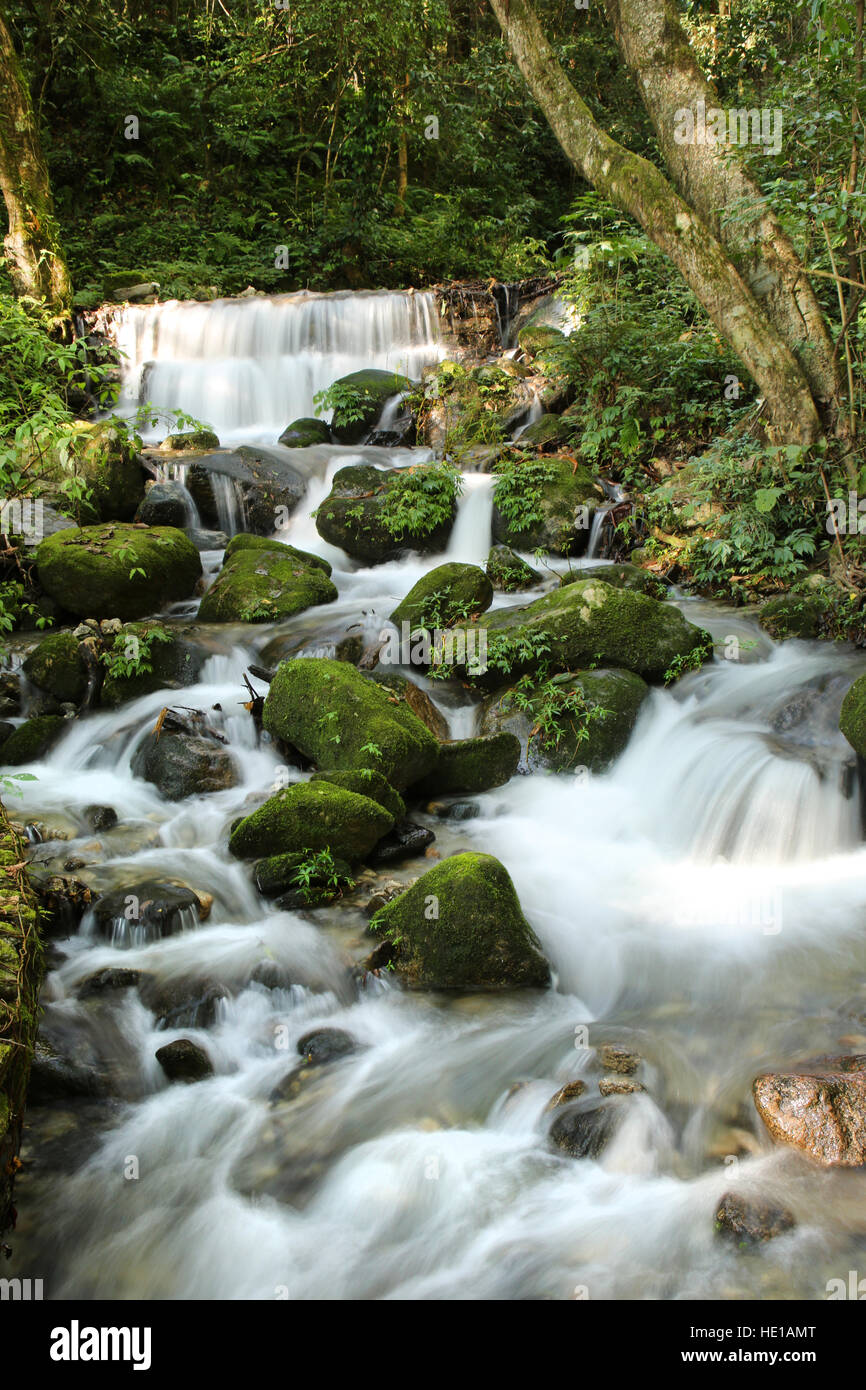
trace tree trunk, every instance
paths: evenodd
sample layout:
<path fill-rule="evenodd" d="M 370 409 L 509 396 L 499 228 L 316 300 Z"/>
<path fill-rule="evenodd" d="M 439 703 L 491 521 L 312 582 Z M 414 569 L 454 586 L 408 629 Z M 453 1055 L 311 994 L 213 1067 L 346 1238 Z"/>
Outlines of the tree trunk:
<path fill-rule="evenodd" d="M 722 335 L 744 363 L 764 396 L 777 438 L 786 442 L 809 444 L 818 439 L 822 429 L 808 381 L 795 357 L 759 304 L 710 227 L 696 211 L 680 197 L 661 172 L 647 160 L 626 150 L 602 131 L 559 64 L 527 0 L 489 0 L 523 74 L 567 157 L 587 181 L 637 221 L 683 276 Z"/>
<path fill-rule="evenodd" d="M 780 337 L 796 356 L 816 400 L 839 411 L 843 387 L 826 322 L 796 250 L 758 188 L 728 147 L 710 140 L 679 142 L 677 113 L 686 109 L 694 114 L 703 102 L 705 110 L 720 109 L 719 96 L 701 69 L 681 26 L 675 0 L 604 0 L 619 47 L 635 79 L 659 141 L 660 148 L 678 190 L 720 240 Z M 738 108 L 741 118 L 748 116 L 744 108 Z M 739 135 L 741 122 L 738 118 L 734 127 Z M 782 134 L 780 111 L 778 133 Z"/>
<path fill-rule="evenodd" d="M 71 300 L 71 284 L 61 245 L 47 170 L 42 155 L 28 88 L 4 18 L 0 12 L 0 184 L 8 215 L 8 231 L 3 242 L 11 281 L 16 294 L 42 301 L 59 317 L 68 316 Z"/>

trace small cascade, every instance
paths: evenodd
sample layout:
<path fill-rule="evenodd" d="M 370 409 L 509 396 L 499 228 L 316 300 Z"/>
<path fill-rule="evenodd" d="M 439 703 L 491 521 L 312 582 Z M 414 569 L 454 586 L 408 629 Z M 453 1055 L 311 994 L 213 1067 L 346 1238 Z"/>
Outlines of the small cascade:
<path fill-rule="evenodd" d="M 210 481 L 218 516 L 218 529 L 224 532 L 229 538 L 246 529 L 246 521 L 242 494 L 237 480 L 224 474 L 210 472 Z"/>
<path fill-rule="evenodd" d="M 494 478 L 489 474 L 468 474 L 463 476 L 464 490 L 458 502 L 457 517 L 449 539 L 446 554 L 448 560 L 484 567 L 492 542 L 492 525 Z"/>
<path fill-rule="evenodd" d="M 194 499 L 186 486 L 187 465 L 182 462 L 174 462 L 167 461 L 158 463 L 156 477 L 158 482 L 175 484 L 175 489 L 184 505 L 185 517 L 184 525 L 189 528 L 200 528 L 202 523 L 198 509 Z"/>
<path fill-rule="evenodd" d="M 368 367 L 398 372 L 413 380 L 444 355 L 433 295 L 427 292 L 372 292 L 265 296 L 200 303 L 175 301 L 153 306 L 127 306 L 116 317 L 117 346 L 126 359 L 118 411 L 131 415 L 146 403 L 163 414 L 180 408 L 217 432 L 222 443 L 243 438 L 274 442 L 293 419 L 314 415 L 314 397 L 342 376 Z"/>
<path fill-rule="evenodd" d="M 610 535 L 605 538 L 604 533 L 610 530 L 611 514 L 622 501 L 624 495 L 621 485 L 609 482 L 604 483 L 609 500 L 599 505 L 594 511 L 585 559 L 605 558 L 605 550 L 609 547 Z"/>

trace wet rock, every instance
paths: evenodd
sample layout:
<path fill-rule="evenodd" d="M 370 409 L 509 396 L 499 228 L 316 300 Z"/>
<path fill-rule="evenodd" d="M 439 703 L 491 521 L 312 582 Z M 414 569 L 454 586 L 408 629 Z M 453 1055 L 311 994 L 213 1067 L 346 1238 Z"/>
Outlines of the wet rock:
<path fill-rule="evenodd" d="M 440 741 L 449 738 L 449 727 L 446 718 L 434 704 L 427 692 L 405 676 L 391 672 L 383 667 L 371 673 L 370 679 L 389 690 L 403 701 L 407 707 Z"/>
<path fill-rule="evenodd" d="M 74 705 L 79 704 L 86 693 L 88 682 L 88 667 L 81 653 L 78 642 L 71 632 L 57 632 L 46 636 L 23 662 L 24 673 L 34 686 L 50 695 L 59 702 L 70 702 Z"/>
<path fill-rule="evenodd" d="M 219 493 L 227 493 L 235 507 L 243 532 L 271 538 L 279 519 L 292 513 L 306 491 L 307 474 L 285 457 L 282 450 L 259 446 L 245 446 L 235 450 L 223 450 L 193 457 L 186 473 L 186 484 L 196 504 L 204 526 L 217 529 L 223 525 L 222 514 L 216 498 Z"/>
<path fill-rule="evenodd" d="M 36 494 L 64 510 L 69 510 L 69 498 L 64 489 L 70 478 L 70 471 L 86 485 L 86 492 L 80 503 L 82 520 L 96 522 L 131 521 L 144 491 L 145 477 L 127 432 L 109 421 L 91 422 L 75 421 L 64 434 L 65 455 L 60 445 L 48 439 L 35 437 L 31 446 L 31 458 L 21 457 L 18 462 L 27 463 L 28 482 L 36 485 Z M 73 524 L 67 521 L 64 530 Z"/>
<path fill-rule="evenodd" d="M 370 919 L 388 903 L 406 891 L 412 885 L 391 878 L 380 884 L 364 906 L 365 915 Z"/>
<path fill-rule="evenodd" d="M 224 550 L 228 544 L 230 538 L 223 530 L 213 530 L 186 526 L 184 531 L 199 552 Z"/>
<path fill-rule="evenodd" d="M 757 1076 L 753 1084 L 753 1097 L 758 1112 L 773 1139 L 793 1146 L 825 1166 L 858 1166 L 866 1164 L 866 1055 L 821 1058 L 795 1069 Z"/>
<path fill-rule="evenodd" d="M 839 722 L 839 728 L 848 742 L 861 758 L 866 758 L 866 676 L 862 676 L 855 680 L 846 693 L 842 704 Z"/>
<path fill-rule="evenodd" d="M 506 592 L 513 592 L 533 588 L 544 582 L 540 572 L 534 569 L 509 547 L 502 545 L 494 545 L 489 552 L 486 564 L 486 573 L 495 590 Z"/>
<path fill-rule="evenodd" d="M 410 385 L 408 379 L 396 373 L 377 369 L 362 369 L 339 379 L 332 386 L 352 395 L 352 409 L 338 404 L 334 410 L 330 427 L 331 433 L 336 441 L 343 444 L 359 444 L 367 438 L 377 423 L 387 402 L 398 393 L 409 389 Z"/>
<path fill-rule="evenodd" d="M 276 854 L 259 860 L 254 866 L 253 875 L 257 891 L 266 898 L 275 898 L 282 894 L 298 891 L 298 906 L 310 900 L 299 890 L 299 872 L 308 864 L 309 856 L 298 852 Z M 339 858 L 333 860 L 330 868 L 303 874 L 308 887 L 315 894 L 334 894 L 335 888 L 333 881 L 334 876 L 346 883 L 352 876 L 349 863 Z"/>
<path fill-rule="evenodd" d="M 210 980 L 193 980 L 167 981 L 153 975 L 141 974 L 138 985 L 141 1002 L 155 1015 L 155 1026 L 159 1029 L 193 1028 L 206 1029 L 217 1021 L 223 1002 L 231 997 L 229 992 L 221 983 Z"/>
<path fill-rule="evenodd" d="M 201 429 L 195 431 L 170 434 L 163 439 L 159 447 L 162 452 L 204 451 L 219 448 L 219 438 L 213 431 L 206 429 Z"/>
<path fill-rule="evenodd" d="M 599 1050 L 598 1059 L 603 1069 L 623 1075 L 634 1075 L 641 1063 L 642 1059 L 639 1053 L 619 1045 L 611 1044 L 605 1044 Z"/>
<path fill-rule="evenodd" d="M 199 918 L 199 906 L 196 894 L 185 886 L 158 880 L 141 880 L 105 894 L 93 905 L 93 919 L 99 934 L 119 946 L 136 946 L 146 944 L 197 926 Z"/>
<path fill-rule="evenodd" d="M 587 1090 L 586 1082 L 580 1078 L 565 1084 L 559 1089 L 550 1100 L 545 1108 L 546 1112 L 556 1109 L 581 1097 Z"/>
<path fill-rule="evenodd" d="M 758 616 L 761 627 L 775 640 L 783 641 L 791 638 L 812 639 L 820 635 L 828 604 L 817 595 L 805 593 L 787 593 L 767 601 L 762 607 Z"/>
<path fill-rule="evenodd" d="M 342 1029 L 334 1028 L 317 1028 L 306 1033 L 298 1040 L 297 1050 L 307 1063 L 321 1065 L 358 1051 L 358 1045 L 354 1038 Z"/>
<path fill-rule="evenodd" d="M 113 807 L 93 804 L 84 807 L 83 814 L 86 824 L 94 831 L 111 830 L 118 822 L 118 816 Z"/>
<path fill-rule="evenodd" d="M 604 1098 L 613 1095 L 625 1095 L 634 1094 L 645 1090 L 643 1084 L 629 1077 L 604 1077 L 598 1082 L 599 1092 Z"/>
<path fill-rule="evenodd" d="M 576 466 L 570 457 L 551 456 L 543 459 L 528 458 L 520 464 L 496 465 L 501 474 L 494 491 L 493 537 L 496 542 L 523 551 L 543 550 L 562 555 L 581 555 L 588 545 L 592 512 L 603 499 L 603 491 L 587 468 L 581 465 Z"/>
<path fill-rule="evenodd" d="M 430 803 L 426 808 L 429 814 L 433 814 L 442 819 L 448 819 L 458 822 L 469 820 L 476 818 L 481 814 L 481 808 L 477 803 L 465 801 L 459 801 L 450 804 L 440 803 Z"/>
<path fill-rule="evenodd" d="M 426 796 L 481 792 L 505 784 L 517 770 L 521 753 L 520 740 L 512 732 L 502 731 L 489 736 L 440 743 L 437 765 L 416 787 L 418 794 Z"/>
<path fill-rule="evenodd" d="M 163 729 L 159 732 L 152 732 L 145 736 L 133 755 L 130 766 L 133 775 L 153 784 L 167 800 L 176 801 L 195 795 L 201 795 L 223 790 L 238 784 L 239 774 L 234 759 L 228 750 L 216 739 L 190 729 Z"/>
<path fill-rule="evenodd" d="M 300 658 L 282 663 L 270 685 L 263 712 L 263 727 L 320 765 L 341 770 L 374 767 L 399 793 L 433 768 L 438 756 L 437 740 L 408 707 L 405 702 L 346 663 L 326 659 Z"/>
<path fill-rule="evenodd" d="M 58 715 L 37 715 L 20 724 L 0 747 L 0 765 L 17 766 L 41 760 L 70 726 L 67 720 Z"/>
<path fill-rule="evenodd" d="M 95 997 L 100 997 L 130 988 L 137 987 L 142 979 L 142 972 L 137 970 L 107 967 L 100 970 L 84 978 L 79 984 L 76 992 L 79 999 L 84 1000 Z"/>
<path fill-rule="evenodd" d="M 717 1234 L 734 1241 L 741 1246 L 753 1246 L 767 1241 L 795 1227 L 795 1219 L 789 1211 L 762 1199 L 747 1199 L 737 1193 L 729 1192 L 723 1195 L 715 1214 L 715 1227 Z"/>
<path fill-rule="evenodd" d="M 88 884 L 72 876 L 55 874 L 45 867 L 31 863 L 27 870 L 28 878 L 39 899 L 42 912 L 41 931 L 44 936 L 59 939 L 72 935 L 77 929 L 85 913 L 92 904 L 95 894 Z"/>
<path fill-rule="evenodd" d="M 369 564 L 377 564 L 397 557 L 407 550 L 428 554 L 444 551 L 456 514 L 456 487 L 437 465 L 418 465 L 410 475 L 403 469 L 382 470 L 368 464 L 353 464 L 340 469 L 334 476 L 331 492 L 318 507 L 315 526 L 322 537 L 354 558 Z M 423 492 L 426 480 L 438 480 L 443 509 L 429 509 L 429 520 L 410 532 L 399 526 L 399 514 L 395 514 L 396 500 L 410 488 Z"/>
<path fill-rule="evenodd" d="M 278 443 L 284 447 L 291 448 L 304 448 L 319 444 L 329 444 L 331 440 L 331 432 L 329 426 L 322 420 L 312 417 L 306 417 L 297 419 L 287 426 L 279 438 Z"/>
<path fill-rule="evenodd" d="M 613 1102 L 588 1109 L 562 1108 L 550 1127 L 549 1138 L 558 1149 L 572 1158 L 598 1158 L 612 1139 L 623 1117 L 623 1111 Z"/>
<path fill-rule="evenodd" d="M 183 529 L 189 524 L 192 510 L 190 494 L 181 482 L 169 481 L 167 482 L 155 482 L 146 490 L 145 495 L 138 508 L 135 517 L 136 521 L 152 526 L 168 526 Z"/>
<path fill-rule="evenodd" d="M 108 1089 L 106 1081 L 88 1053 L 84 1058 L 62 1054 L 49 1042 L 40 1036 L 36 1044 L 31 1070 L 27 1096 L 29 1105 L 39 1105 L 71 1097 L 94 1097 L 104 1095 Z"/>
<path fill-rule="evenodd" d="M 229 851 L 243 860 L 287 853 L 309 854 L 324 849 L 351 863 L 364 859 L 379 839 L 391 829 L 395 819 L 383 807 L 369 798 L 325 782 L 295 784 L 276 793 L 257 810 L 237 823 L 230 833 Z"/>
<path fill-rule="evenodd" d="M 168 1079 L 189 1084 L 205 1079 L 213 1075 L 213 1066 L 204 1049 L 188 1039 L 178 1039 L 156 1050 L 155 1056 Z"/>
<path fill-rule="evenodd" d="M 327 770 L 314 773 L 311 778 L 312 782 L 325 781 L 376 801 L 398 821 L 405 816 L 405 804 L 402 798 L 380 773 L 370 767 L 356 770 Z"/>
<path fill-rule="evenodd" d="M 330 578 L 330 565 L 318 557 L 279 542 L 244 534 L 235 537 L 226 548 L 222 568 L 198 607 L 201 622 L 273 622 L 293 616 L 312 606 L 333 602 L 339 596 Z"/>
<path fill-rule="evenodd" d="M 391 949 L 393 962 L 410 988 L 492 990 L 549 985 L 550 970 L 529 923 L 524 916 L 512 882 L 504 866 L 490 855 L 463 852 L 444 861 L 418 879 L 410 889 L 384 907 L 370 925 Z"/>
<path fill-rule="evenodd" d="M 493 597 L 493 586 L 484 571 L 473 564 L 449 563 L 434 568 L 418 581 L 391 614 L 391 621 L 399 627 L 405 621 L 411 628 L 444 629 L 476 616 L 490 607 Z"/>
<path fill-rule="evenodd" d="M 408 819 L 403 819 L 396 824 L 391 831 L 380 840 L 370 856 L 371 864 L 387 864 L 424 853 L 426 849 L 436 838 L 431 830 Z"/>
<path fill-rule="evenodd" d="M 199 553 L 181 530 L 167 527 L 152 528 L 133 525 L 108 524 L 61 531 L 40 542 L 35 554 L 39 581 L 46 593 L 70 612 L 81 617 L 118 617 L 126 620 L 139 618 L 159 610 L 169 603 L 190 597 L 202 574 Z"/>
<path fill-rule="evenodd" d="M 100 703 L 107 708 L 116 708 L 126 702 L 161 689 L 177 690 L 190 686 L 198 680 L 209 654 L 206 648 L 191 638 L 187 630 L 152 622 L 131 623 L 124 628 L 121 648 L 135 641 L 130 650 L 147 659 L 140 665 L 150 667 L 127 675 L 106 673 L 100 693 Z"/>

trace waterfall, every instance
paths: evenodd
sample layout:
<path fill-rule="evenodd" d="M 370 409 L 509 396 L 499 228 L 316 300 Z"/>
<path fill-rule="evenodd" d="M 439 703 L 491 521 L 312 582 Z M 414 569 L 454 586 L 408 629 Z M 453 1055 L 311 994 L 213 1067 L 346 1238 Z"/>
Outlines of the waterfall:
<path fill-rule="evenodd" d="M 340 377 L 364 368 L 392 370 L 414 379 L 444 355 L 432 293 L 384 292 L 300 294 L 126 307 L 116 317 L 117 346 L 125 358 L 119 412 L 130 415 L 147 402 L 159 413 L 180 409 L 215 430 L 222 443 L 240 439 L 274 442 L 292 419 L 314 415 L 314 397 Z"/>
<path fill-rule="evenodd" d="M 218 529 L 230 537 L 245 529 L 246 525 L 243 500 L 237 480 L 222 474 L 211 472 L 209 476 L 218 518 Z"/>
<path fill-rule="evenodd" d="M 450 536 L 446 552 L 446 559 L 484 567 L 491 546 L 492 531 L 493 490 L 495 479 L 489 474 L 465 474 L 463 480 L 463 492 L 459 500 L 457 517 Z"/>

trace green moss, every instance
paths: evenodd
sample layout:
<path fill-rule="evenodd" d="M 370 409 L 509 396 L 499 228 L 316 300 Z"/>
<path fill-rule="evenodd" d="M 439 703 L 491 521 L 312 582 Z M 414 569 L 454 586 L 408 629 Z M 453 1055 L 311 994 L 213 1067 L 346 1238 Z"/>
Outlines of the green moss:
<path fill-rule="evenodd" d="M 564 555 L 580 554 L 588 545 L 590 512 L 603 497 L 589 470 L 580 464 L 576 469 L 572 459 L 556 456 L 540 459 L 517 456 L 509 456 L 497 463 L 495 470 L 498 479 L 494 494 L 493 534 L 496 541 L 526 551 L 541 549 Z"/>
<path fill-rule="evenodd" d="M 656 576 L 635 564 L 625 563 L 600 565 L 585 565 L 561 577 L 561 584 L 566 585 L 580 581 L 599 580 L 614 587 L 632 590 L 643 593 L 663 601 L 667 598 L 668 586 Z"/>
<path fill-rule="evenodd" d="M 773 638 L 780 641 L 793 638 L 806 639 L 818 638 L 822 629 L 822 622 L 827 610 L 827 605 L 819 595 L 793 592 L 769 600 L 762 607 L 759 614 L 759 624 Z"/>
<path fill-rule="evenodd" d="M 512 881 L 503 865 L 492 856 L 466 852 L 447 859 L 422 876 L 409 890 L 385 906 L 375 917 L 372 927 L 392 944 L 395 965 L 412 988 L 492 990 L 520 987 L 543 987 L 549 984 L 549 969 L 536 938 L 521 909 Z"/>
<path fill-rule="evenodd" d="M 478 623 L 487 628 L 488 673 L 470 679 L 489 686 L 505 683 L 509 678 L 547 666 L 553 671 L 567 672 L 601 665 L 627 668 L 651 681 L 663 681 L 676 658 L 699 652 L 703 660 L 713 654 L 710 635 L 688 622 L 677 608 L 634 591 L 619 589 L 599 581 L 578 581 L 548 593 L 527 606 L 486 615 Z"/>
<path fill-rule="evenodd" d="M 39 580 L 46 593 L 65 609 L 81 617 L 136 619 L 159 610 L 167 603 L 189 598 L 202 574 L 198 550 L 181 530 L 168 527 L 142 527 L 113 524 L 63 530 L 43 540 L 35 552 Z"/>
<path fill-rule="evenodd" d="M 0 747 L 0 765 L 17 766 L 40 760 L 50 749 L 69 725 L 66 720 L 58 716 L 34 716 L 16 728 Z"/>
<path fill-rule="evenodd" d="M 35 686 L 53 696 L 57 701 L 78 704 L 86 692 L 88 681 L 88 672 L 76 638 L 70 632 L 51 634 L 43 639 L 23 662 L 24 673 Z"/>
<path fill-rule="evenodd" d="M 841 708 L 839 724 L 841 732 L 860 757 L 866 757 L 866 674 L 854 681 L 846 693 Z"/>
<path fill-rule="evenodd" d="M 479 737 L 441 743 L 436 767 L 417 787 L 418 794 L 434 796 L 456 793 L 471 793 L 482 792 L 506 783 L 517 771 L 521 750 L 519 739 L 511 732 L 503 731 L 488 737 Z"/>
<path fill-rule="evenodd" d="M 411 383 L 401 374 L 377 369 L 363 369 L 337 379 L 325 394 L 324 406 L 328 408 L 332 396 L 334 407 L 330 429 L 333 436 L 340 444 L 355 444 L 361 442 L 375 426 L 387 401 L 399 392 L 409 389 Z"/>
<path fill-rule="evenodd" d="M 493 588 L 489 579 L 479 567 L 455 562 L 437 566 L 418 581 L 391 614 L 391 621 L 398 625 L 405 621 L 412 627 L 443 628 L 475 616 L 488 608 L 493 600 Z"/>
<path fill-rule="evenodd" d="M 535 325 L 527 325 L 518 332 L 518 343 L 522 351 L 531 359 L 550 349 L 563 346 L 567 340 L 564 334 L 553 326 L 539 324 Z"/>
<path fill-rule="evenodd" d="M 196 451 L 203 452 L 218 449 L 220 445 L 219 437 L 213 432 L 207 429 L 169 435 L 162 442 L 161 448 L 167 450 Z"/>
<path fill-rule="evenodd" d="M 323 768 L 347 769 L 374 768 L 400 792 L 431 770 L 438 756 L 438 741 L 398 696 L 346 663 L 325 659 L 299 658 L 282 663 L 274 676 L 264 705 L 263 720 L 265 729 L 289 743 Z"/>
<path fill-rule="evenodd" d="M 496 545 L 490 548 L 486 564 L 486 572 L 495 590 L 506 592 L 513 592 L 534 587 L 542 582 L 542 575 L 525 562 L 521 557 L 508 547 L 500 545 Z"/>
<path fill-rule="evenodd" d="M 288 618 L 312 606 L 335 601 L 339 593 L 320 562 L 302 552 L 274 541 L 269 544 L 243 545 L 227 549 L 222 569 L 201 602 L 198 615 L 202 622 L 270 622 Z"/>
<path fill-rule="evenodd" d="M 625 749 L 649 690 L 642 678 L 627 670 L 595 670 L 556 676 L 551 681 L 520 691 L 510 690 L 487 701 L 481 727 L 485 734 L 508 729 L 520 738 L 529 771 L 573 772 L 577 767 L 585 767 L 594 772 L 603 772 Z M 580 713 L 570 709 L 572 691 L 579 695 Z"/>
<path fill-rule="evenodd" d="M 258 861 L 254 867 L 254 879 L 257 890 L 265 897 L 271 898 L 298 887 L 300 875 L 305 868 L 310 866 L 310 857 L 302 853 L 286 853 L 271 856 Z M 309 887 L 324 891 L 326 897 L 336 878 L 344 882 L 351 880 L 350 864 L 345 860 L 335 859 L 327 867 L 315 870 L 309 877 Z"/>
<path fill-rule="evenodd" d="M 310 781 L 325 781 L 374 800 L 393 816 L 396 821 L 402 819 L 406 812 L 405 804 L 402 798 L 380 773 L 371 768 L 362 768 L 355 770 L 327 770 L 314 773 Z"/>
<path fill-rule="evenodd" d="M 129 623 L 124 630 L 124 639 L 134 637 L 146 644 L 148 637 L 155 629 L 168 636 L 168 641 L 156 640 L 150 642 L 147 662 L 151 669 L 127 676 L 106 674 L 100 693 L 100 703 L 107 708 L 115 708 L 124 703 L 161 689 L 180 689 L 196 683 L 207 656 L 205 649 L 188 640 L 183 630 L 151 622 Z"/>
<path fill-rule="evenodd" d="M 282 543 L 270 537 L 259 536 L 246 532 L 241 532 L 230 539 L 224 551 L 224 560 L 233 558 L 238 552 L 251 550 L 268 551 L 277 551 L 280 556 L 289 557 L 306 566 L 321 570 L 329 578 L 333 570 L 330 563 L 322 557 Z"/>
<path fill-rule="evenodd" d="M 76 422 L 65 457 L 49 440 L 38 440 L 38 448 L 34 447 L 29 472 L 41 495 L 58 504 L 63 511 L 84 521 L 131 521 L 144 494 L 144 474 L 136 460 L 133 446 L 125 430 L 109 422 Z M 76 509 L 75 500 L 82 487 L 85 495 Z"/>
<path fill-rule="evenodd" d="M 319 444 L 328 444 L 331 440 L 331 432 L 328 426 L 321 420 L 311 417 L 303 417 L 292 422 L 281 435 L 278 442 L 283 446 L 289 448 L 300 448 L 309 447 Z"/>
<path fill-rule="evenodd" d="M 240 821 L 231 832 L 229 843 L 231 853 L 240 858 L 253 858 L 329 848 L 335 856 L 353 863 L 364 858 L 384 834 L 393 827 L 394 817 L 375 801 L 324 781 L 313 783 L 298 783 L 276 793 L 260 808 Z"/>
<path fill-rule="evenodd" d="M 317 510 L 316 528 L 323 538 L 358 559 L 373 564 L 393 558 L 406 549 L 432 554 L 444 549 L 456 514 L 459 475 L 440 464 L 424 464 L 411 469 L 382 470 L 366 465 L 348 465 L 335 474 L 331 492 Z"/>

